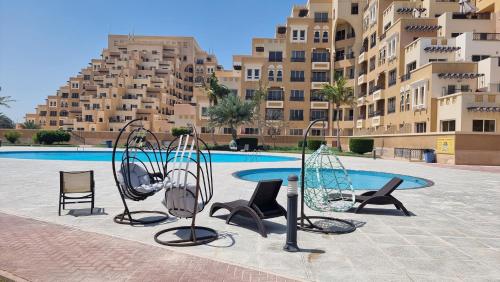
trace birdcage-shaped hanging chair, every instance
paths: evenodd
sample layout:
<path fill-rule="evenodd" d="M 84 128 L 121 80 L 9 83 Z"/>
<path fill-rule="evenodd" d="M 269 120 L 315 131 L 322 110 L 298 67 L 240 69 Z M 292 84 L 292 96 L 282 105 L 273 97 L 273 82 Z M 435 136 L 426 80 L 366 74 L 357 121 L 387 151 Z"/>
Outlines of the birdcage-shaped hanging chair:
<path fill-rule="evenodd" d="M 163 245 L 176 246 L 190 246 L 204 244 L 208 243 L 217 239 L 218 235 L 216 231 L 210 228 L 195 225 L 196 217 L 197 213 L 201 212 L 210 201 L 213 195 L 213 181 L 211 155 L 205 142 L 199 138 L 195 127 L 193 125 L 192 133 L 180 136 L 173 141 L 167 148 L 167 161 L 165 167 L 165 173 L 170 182 L 165 185 L 165 198 L 163 202 L 170 214 L 179 218 L 191 219 L 191 225 L 165 229 L 155 234 L 155 241 Z M 176 234 L 177 238 L 171 239 L 165 239 L 159 238 Z"/>
<path fill-rule="evenodd" d="M 114 144 L 112 155 L 112 166 L 114 178 L 124 206 L 124 212 L 114 217 L 115 222 L 121 224 L 131 224 L 129 225 L 158 223 L 168 219 L 168 214 L 161 211 L 150 211 L 146 210 L 132 211 L 128 208 L 127 200 L 134 201 L 142 201 L 152 196 L 162 189 L 166 180 L 163 168 L 165 161 L 165 157 L 161 152 L 161 146 L 159 141 L 155 135 L 149 130 L 144 127 L 140 118 L 129 122 L 122 128 Z M 147 216 L 140 218 L 134 218 L 133 215 L 146 214 Z M 124 144 L 124 150 L 117 150 L 118 146 Z"/>
<path fill-rule="evenodd" d="M 326 121 L 321 119 L 311 122 L 304 135 L 302 154 L 301 181 L 301 216 L 299 220 L 298 228 L 305 231 L 328 233 L 349 233 L 356 229 L 355 225 L 350 221 L 332 217 L 322 216 L 307 216 L 305 213 L 305 206 L 309 207 L 311 210 L 323 213 L 332 212 L 344 212 L 352 208 L 355 202 L 352 183 L 346 170 L 332 149 L 325 144 L 322 145 L 306 159 L 305 155 L 308 133 L 317 124 L 322 122 L 323 126 L 323 132 L 326 128 Z"/>

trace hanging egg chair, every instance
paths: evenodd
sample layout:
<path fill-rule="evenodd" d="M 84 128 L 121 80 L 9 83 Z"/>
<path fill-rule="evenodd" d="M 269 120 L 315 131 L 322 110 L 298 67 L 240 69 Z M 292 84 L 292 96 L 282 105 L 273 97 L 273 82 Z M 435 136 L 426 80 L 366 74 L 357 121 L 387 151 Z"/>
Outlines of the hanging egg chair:
<path fill-rule="evenodd" d="M 335 233 L 349 233 L 355 230 L 356 226 L 350 221 L 332 217 L 322 216 L 309 216 L 305 214 L 305 206 L 314 211 L 323 213 L 332 212 L 344 212 L 352 208 L 355 204 L 354 191 L 351 181 L 347 172 L 342 164 L 331 148 L 324 144 L 306 159 L 305 153 L 307 144 L 307 139 L 310 129 L 320 122 L 323 122 L 323 130 L 326 130 L 326 120 L 319 119 L 311 122 L 304 134 L 302 153 L 301 182 L 301 215 L 299 219 L 298 227 L 300 230 L 330 234 Z"/>

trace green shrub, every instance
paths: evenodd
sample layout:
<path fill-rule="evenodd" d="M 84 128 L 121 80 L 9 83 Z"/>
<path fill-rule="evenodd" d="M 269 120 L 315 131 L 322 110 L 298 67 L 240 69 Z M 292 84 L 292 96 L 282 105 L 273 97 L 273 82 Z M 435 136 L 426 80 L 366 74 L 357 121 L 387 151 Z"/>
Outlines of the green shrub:
<path fill-rule="evenodd" d="M 257 149 L 258 145 L 258 140 L 257 138 L 253 138 L 247 137 L 249 138 L 239 138 L 236 140 L 238 147 L 238 149 L 243 149 L 246 144 L 248 144 L 250 150 L 254 150 Z"/>
<path fill-rule="evenodd" d="M 191 132 L 192 131 L 188 128 L 185 128 L 181 127 L 179 128 L 172 128 L 172 134 L 174 137 L 178 137 L 182 135 L 190 134 Z"/>
<path fill-rule="evenodd" d="M 320 148 L 320 147 L 322 144 L 326 144 L 326 141 L 322 140 L 309 140 L 307 143 L 307 148 L 310 150 L 315 151 Z"/>
<path fill-rule="evenodd" d="M 373 151 L 374 144 L 374 140 L 372 139 L 358 138 L 351 138 L 349 141 L 349 147 L 351 152 L 359 154 L 362 154 Z"/>
<path fill-rule="evenodd" d="M 7 140 L 11 143 L 13 144 L 16 143 L 21 136 L 21 134 L 19 132 L 15 131 L 7 131 L 4 135 Z"/>
<path fill-rule="evenodd" d="M 68 132 L 61 130 L 41 130 L 43 131 L 38 131 L 33 137 L 33 141 L 36 143 L 50 145 L 54 143 L 66 142 L 70 142 L 71 136 Z"/>
<path fill-rule="evenodd" d="M 298 141 L 298 148 L 302 148 L 303 146 L 304 141 L 302 140 L 300 141 Z M 307 140 L 306 142 L 306 147 L 307 145 Z"/>

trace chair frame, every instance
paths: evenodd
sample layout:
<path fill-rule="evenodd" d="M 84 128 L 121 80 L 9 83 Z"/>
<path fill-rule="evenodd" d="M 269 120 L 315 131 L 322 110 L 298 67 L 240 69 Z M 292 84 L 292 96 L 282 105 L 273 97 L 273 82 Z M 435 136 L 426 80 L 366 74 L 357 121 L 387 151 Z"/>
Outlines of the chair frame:
<path fill-rule="evenodd" d="M 298 224 L 297 228 L 304 231 L 311 232 L 329 234 L 339 234 L 350 233 L 356 230 L 355 224 L 350 221 L 332 217 L 318 216 L 309 216 L 305 214 L 305 202 L 304 198 L 305 186 L 305 155 L 307 143 L 307 138 L 309 133 L 311 129 L 316 123 L 321 122 L 323 123 L 323 131 L 326 127 L 327 119 L 318 119 L 311 122 L 304 133 L 303 140 L 302 149 L 301 168 L 300 195 L 301 199 L 300 210 L 300 216 L 298 219 Z M 342 223 L 350 227 L 340 231 L 329 230 L 325 229 L 318 225 L 313 223 L 311 219 L 315 219 L 331 221 Z"/>
<path fill-rule="evenodd" d="M 129 122 L 121 129 L 113 147 L 112 160 L 112 167 L 114 178 L 124 206 L 124 212 L 119 214 L 114 217 L 114 222 L 120 224 L 139 225 L 143 225 L 159 223 L 165 221 L 169 218 L 168 214 L 164 212 L 158 211 L 141 210 L 137 211 L 130 211 L 126 199 L 137 201 L 141 201 L 155 194 L 155 192 L 143 193 L 127 187 L 123 188 L 120 184 L 117 176 L 116 163 L 115 157 L 120 137 L 124 134 L 126 129 L 130 127 L 133 123 L 141 121 L 143 119 L 136 119 Z M 153 137 L 155 144 L 148 147 L 155 155 L 155 160 L 157 163 L 158 171 L 154 170 L 152 173 L 148 172 L 152 179 L 158 179 L 162 180 L 165 176 L 163 171 L 163 158 L 160 150 L 161 146 L 157 137 L 150 131 L 140 126 L 130 132 L 127 138 L 126 149 L 122 157 L 122 167 L 125 160 L 128 167 L 130 163 L 129 147 L 134 138 L 131 139 L 132 135 L 140 130 L 144 130 Z M 133 218 L 132 214 L 154 214 L 161 216 L 153 219 Z M 145 153 L 142 148 L 136 148 L 138 149 Z M 156 158 L 159 153 L 160 159 Z"/>
<path fill-rule="evenodd" d="M 229 224 L 235 215 L 240 214 L 244 214 L 251 218 L 257 225 L 259 232 L 262 237 L 267 237 L 267 232 L 263 220 L 264 219 L 274 218 L 284 216 L 286 219 L 287 213 L 286 209 L 281 206 L 274 197 L 274 205 L 276 209 L 280 210 L 280 213 L 271 215 L 266 215 L 261 210 L 254 202 L 257 196 L 258 190 L 262 184 L 274 182 L 279 182 L 279 187 L 281 187 L 282 179 L 273 179 L 271 180 L 259 181 L 256 187 L 252 196 L 249 201 L 243 200 L 238 200 L 230 202 L 220 202 L 214 203 L 211 207 L 209 215 L 212 217 L 214 213 L 220 209 L 227 209 L 230 213 L 226 219 L 226 224 Z"/>
<path fill-rule="evenodd" d="M 58 215 L 61 216 L 61 205 L 63 210 L 65 210 L 65 205 L 68 204 L 87 203 L 91 203 L 91 214 L 93 214 L 95 195 L 95 191 L 94 170 L 88 171 L 59 171 L 60 177 L 60 183 L 59 204 Z M 64 192 L 64 174 L 82 174 L 84 173 L 90 173 L 90 189 L 91 191 L 88 195 L 87 192 L 77 193 L 79 192 L 72 193 Z M 76 197 L 72 197 L 64 195 L 66 194 L 85 194 L 84 196 Z M 68 202 L 65 200 L 71 200 Z"/>
<path fill-rule="evenodd" d="M 196 154 L 195 159 L 190 155 L 184 160 L 196 163 L 196 174 L 188 170 L 188 165 L 183 169 L 180 165 L 176 169 L 177 153 L 173 157 L 169 157 L 176 147 L 176 143 L 179 142 L 177 149 L 182 142 L 182 136 L 178 137 L 171 142 L 167 149 L 167 160 L 164 169 L 166 177 L 177 170 L 186 173 L 185 177 L 189 174 L 196 179 L 196 186 L 194 196 L 194 203 L 193 212 L 191 216 L 191 224 L 188 226 L 181 226 L 165 229 L 158 232 L 154 235 L 154 240 L 158 243 L 163 245 L 181 247 L 201 245 L 206 244 L 218 239 L 218 233 L 214 229 L 196 225 L 196 217 L 197 213 L 201 212 L 211 199 L 213 195 L 213 179 L 211 158 L 211 154 L 206 143 L 199 137 L 195 126 L 192 126 L 192 133 L 188 135 L 194 138 Z M 163 240 L 159 238 L 162 234 L 174 233 L 180 230 L 189 230 L 190 234 L 189 239 L 167 240 Z M 207 151 L 207 155 L 200 150 L 200 143 L 204 145 Z M 202 230 L 207 232 L 208 235 L 201 236 L 197 233 Z M 199 210 L 199 201 L 200 197 L 203 204 L 201 210 Z M 169 170 L 167 165 L 173 161 L 173 168 Z M 205 164 L 204 169 L 202 168 L 201 159 L 202 157 Z M 203 181 L 203 193 L 201 190 L 201 181 Z M 188 185 L 185 181 L 183 185 Z M 167 197 L 167 190 L 165 194 Z"/>

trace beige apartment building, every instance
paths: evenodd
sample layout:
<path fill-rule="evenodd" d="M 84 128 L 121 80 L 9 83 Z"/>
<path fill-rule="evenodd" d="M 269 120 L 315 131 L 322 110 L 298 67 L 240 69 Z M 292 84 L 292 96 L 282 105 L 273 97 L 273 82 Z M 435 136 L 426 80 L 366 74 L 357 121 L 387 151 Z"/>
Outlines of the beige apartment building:
<path fill-rule="evenodd" d="M 210 75 L 219 68 L 216 57 L 202 50 L 194 38 L 190 37 L 137 36 L 133 35 L 110 35 L 108 39 L 108 47 L 102 51 L 101 58 L 93 60 L 74 77 L 69 78 L 67 84 L 61 87 L 56 94 L 48 97 L 45 104 L 37 106 L 35 114 L 26 114 L 26 120 L 34 121 L 43 128 L 85 131 L 119 131 L 128 121 L 142 117 L 146 126 L 156 132 L 168 132 L 174 124 L 173 113 L 176 105 L 193 103 L 194 90 L 204 85 Z"/>
<path fill-rule="evenodd" d="M 498 74 L 500 63 L 500 2 L 492 0 L 480 0 L 462 4 L 457 0 L 396 1 L 388 0 L 356 1 L 336 0 L 309 0 L 306 5 L 293 7 L 291 14 L 283 25 L 277 26 L 274 38 L 253 38 L 251 55 L 237 55 L 233 57 L 234 70 L 217 72 L 220 82 L 232 89 L 243 99 L 250 100 L 256 90 L 263 86 L 268 89 L 268 96 L 261 108 L 270 125 L 274 121 L 284 124 L 280 134 L 286 136 L 300 136 L 311 120 L 325 117 L 328 121 L 326 132 L 322 132 L 321 125 L 311 131 L 313 136 L 336 135 L 336 112 L 332 105 L 316 94 L 323 84 L 332 82 L 335 75 L 344 75 L 356 98 L 355 105 L 343 105 L 340 115 L 340 129 L 343 136 L 364 136 L 404 134 L 426 134 L 458 131 L 463 132 L 500 133 L 500 87 Z M 209 105 L 207 100 L 199 103 L 196 113 L 197 124 L 206 132 L 206 111 Z M 241 127 L 238 133 L 244 135 L 256 135 L 259 129 L 254 125 L 250 124 Z M 229 129 L 220 129 L 217 134 L 230 134 Z"/>
<path fill-rule="evenodd" d="M 46 104 L 38 107 L 36 113 L 25 116 L 47 128 L 93 131 L 117 131 L 130 119 L 142 117 L 154 131 L 167 132 L 174 126 L 180 127 L 195 124 L 202 133 L 210 133 L 207 111 L 210 106 L 204 85 L 209 75 L 215 72 L 220 82 L 243 99 L 251 100 L 258 87 L 265 87 L 269 93 L 261 106 L 261 116 L 266 116 L 265 129 L 254 124 L 247 124 L 238 129 L 239 135 L 256 136 L 262 128 L 264 135 L 277 128 L 281 136 L 296 141 L 312 119 L 324 118 L 328 119 L 326 131 L 320 124 L 310 132 L 314 136 L 332 136 L 336 134 L 336 112 L 332 105 L 316 93 L 326 83 L 331 83 L 336 75 L 344 76 L 353 90 L 356 104 L 342 106 L 340 113 L 340 135 L 345 136 L 391 136 L 401 134 L 411 135 L 418 139 L 419 134 L 466 133 L 500 134 L 500 2 L 493 0 L 480 0 L 461 3 L 457 0 L 394 1 L 390 0 L 310 0 L 304 5 L 293 6 L 290 16 L 277 26 L 274 38 L 254 38 L 250 55 L 233 55 L 233 70 L 221 70 L 214 56 L 203 51 L 193 38 L 109 35 L 109 47 L 102 52 L 102 57 L 93 61 L 54 95 L 48 97 Z M 230 135 L 229 128 L 215 129 L 215 135 Z"/>

